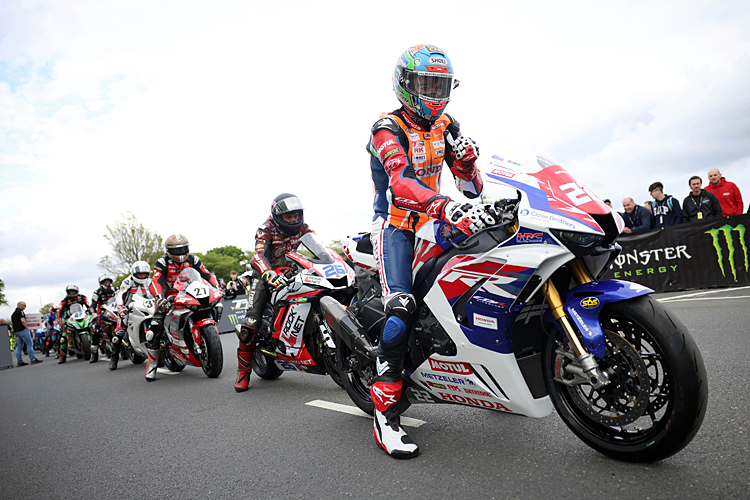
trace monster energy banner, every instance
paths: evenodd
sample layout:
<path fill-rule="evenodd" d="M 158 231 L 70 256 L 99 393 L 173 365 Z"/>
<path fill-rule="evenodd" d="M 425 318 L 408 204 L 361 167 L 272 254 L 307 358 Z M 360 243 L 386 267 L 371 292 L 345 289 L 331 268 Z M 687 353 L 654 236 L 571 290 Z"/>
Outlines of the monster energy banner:
<path fill-rule="evenodd" d="M 658 292 L 703 288 L 740 286 L 750 284 L 750 273 L 749 256 L 750 234 L 746 235 L 746 228 L 750 231 L 750 215 L 744 214 L 730 217 L 683 224 L 621 237 L 617 241 L 624 249 L 604 278 L 633 281 L 652 288 Z"/>
<path fill-rule="evenodd" d="M 222 299 L 222 303 L 224 307 L 223 314 L 218 326 L 218 332 L 221 333 L 233 332 L 235 325 L 243 322 L 244 320 L 248 302 L 247 300 L 248 296 L 246 295 L 238 295 L 233 299 Z"/>

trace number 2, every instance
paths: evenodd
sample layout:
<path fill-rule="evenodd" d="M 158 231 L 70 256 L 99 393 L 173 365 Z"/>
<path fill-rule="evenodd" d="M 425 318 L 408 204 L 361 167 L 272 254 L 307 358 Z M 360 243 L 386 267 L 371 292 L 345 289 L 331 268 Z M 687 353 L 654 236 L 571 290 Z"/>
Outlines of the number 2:
<path fill-rule="evenodd" d="M 571 182 L 559 186 L 559 189 L 567 195 L 573 205 L 579 206 L 592 201 L 592 199 L 586 193 L 583 187 L 575 182 Z M 571 191 L 566 193 L 565 191 Z"/>

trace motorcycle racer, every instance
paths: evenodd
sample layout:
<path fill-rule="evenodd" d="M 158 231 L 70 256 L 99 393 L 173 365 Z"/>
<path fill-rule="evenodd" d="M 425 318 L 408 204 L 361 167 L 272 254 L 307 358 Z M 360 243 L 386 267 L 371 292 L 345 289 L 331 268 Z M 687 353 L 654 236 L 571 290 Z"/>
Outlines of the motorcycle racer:
<path fill-rule="evenodd" d="M 237 392 L 248 391 L 249 378 L 252 371 L 252 361 L 262 318 L 262 314 L 270 295 L 269 287 L 279 288 L 286 285 L 287 281 L 283 274 L 274 270 L 285 265 L 284 255 L 296 249 L 302 236 L 313 231 L 304 222 L 304 209 L 299 197 L 289 193 L 282 193 L 273 200 L 271 207 L 271 214 L 256 232 L 255 253 L 251 261 L 253 271 L 248 293 L 248 307 L 244 322 L 237 331 L 240 343 L 237 351 L 238 361 L 237 379 L 234 387 Z"/>
<path fill-rule="evenodd" d="M 173 288 L 178 276 L 183 269 L 194 268 L 213 286 L 218 288 L 218 283 L 215 276 L 206 269 L 198 257 L 189 253 L 189 241 L 183 234 L 172 234 L 165 241 L 166 254 L 158 259 L 154 267 L 154 274 L 149 289 L 156 302 L 156 309 L 147 335 L 147 351 L 148 355 L 146 380 L 151 381 L 155 380 L 157 365 L 157 351 L 159 340 L 159 336 L 162 332 L 165 314 L 178 292 Z"/>
<path fill-rule="evenodd" d="M 378 347 L 377 376 L 371 388 L 371 397 L 375 405 L 374 436 L 377 443 L 388 454 L 397 458 L 411 458 L 418 455 L 419 450 L 400 425 L 400 415 L 408 406 L 408 401 L 402 397 L 402 373 L 407 339 L 416 309 L 411 283 L 414 238 L 418 229 L 431 218 L 444 220 L 469 235 L 495 222 L 493 216 L 481 208 L 439 194 L 443 163 L 447 164 L 455 179 L 457 189 L 468 198 L 477 198 L 483 190 L 482 178 L 476 164 L 479 152 L 473 140 L 461 134 L 459 122 L 443 112 L 450 100 L 450 91 L 458 85 L 449 57 L 440 48 L 430 45 L 418 45 L 409 48 L 399 57 L 392 78 L 393 89 L 402 106 L 391 113 L 383 113 L 373 127 L 367 148 L 370 153 L 370 166 L 374 189 L 374 216 L 371 238 L 381 282 L 386 318 Z"/>
<path fill-rule="evenodd" d="M 108 274 L 102 274 L 98 280 L 100 287 L 92 293 L 92 302 L 88 312 L 96 317 L 92 336 L 91 349 L 92 354 L 90 363 L 94 363 L 98 362 L 99 346 L 101 339 L 101 334 L 102 322 L 99 315 L 103 306 L 109 299 L 113 297 L 116 291 L 113 285 L 114 279 Z"/>
<path fill-rule="evenodd" d="M 54 331 L 55 322 L 58 320 L 58 307 L 54 305 L 51 306 L 46 316 L 44 322 L 46 327 L 45 350 L 45 357 L 49 357 L 49 346 L 52 346 L 55 341 L 57 340 Z M 59 357 L 58 353 L 55 357 Z"/>
<path fill-rule="evenodd" d="M 131 273 L 121 284 L 117 297 L 118 320 L 112 340 L 112 358 L 109 365 L 109 370 L 116 370 L 118 365 L 119 357 L 122 341 L 127 331 L 129 316 L 129 307 L 134 296 L 139 294 L 148 298 L 153 298 L 149 290 L 151 283 L 149 277 L 151 269 L 148 263 L 142 260 L 134 262 L 130 269 Z"/>
<path fill-rule="evenodd" d="M 60 342 L 60 358 L 57 364 L 62 364 L 66 362 L 67 350 L 67 338 L 68 330 L 65 321 L 68 315 L 68 310 L 73 303 L 80 303 L 84 310 L 88 310 L 89 306 L 88 301 L 85 295 L 79 294 L 79 288 L 76 284 L 71 284 L 66 287 L 66 297 L 61 301 L 58 312 L 58 318 L 60 321 L 62 326 Z"/>

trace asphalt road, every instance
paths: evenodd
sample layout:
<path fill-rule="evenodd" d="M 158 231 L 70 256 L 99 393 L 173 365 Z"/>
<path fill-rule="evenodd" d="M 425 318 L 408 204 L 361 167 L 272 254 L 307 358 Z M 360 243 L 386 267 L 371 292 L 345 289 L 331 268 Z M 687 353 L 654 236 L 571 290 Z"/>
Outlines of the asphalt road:
<path fill-rule="evenodd" d="M 316 400 L 353 406 L 345 392 L 326 377 L 287 372 L 275 382 L 252 378 L 250 391 L 239 395 L 233 391 L 237 341 L 233 334 L 222 335 L 225 359 L 224 370 L 219 379 L 207 379 L 199 368 L 188 367 L 177 375 L 159 373 L 157 382 L 144 382 L 145 367 L 123 362 L 115 373 L 108 370 L 106 361 L 93 364 L 77 359 L 59 367 L 52 357 L 39 365 L 0 370 L 0 499 L 75 499 L 413 498 L 438 499 L 446 498 L 663 499 L 750 498 L 750 330 L 750 288 L 658 295 L 689 327 L 702 352 L 709 377 L 709 406 L 702 428 L 691 444 L 674 457 L 652 464 L 621 463 L 600 455 L 578 440 L 555 414 L 539 420 L 462 406 L 413 405 L 405 415 L 425 423 L 408 431 L 420 446 L 422 455 L 410 461 L 397 461 L 382 453 L 373 442 L 371 419 L 307 404 Z"/>

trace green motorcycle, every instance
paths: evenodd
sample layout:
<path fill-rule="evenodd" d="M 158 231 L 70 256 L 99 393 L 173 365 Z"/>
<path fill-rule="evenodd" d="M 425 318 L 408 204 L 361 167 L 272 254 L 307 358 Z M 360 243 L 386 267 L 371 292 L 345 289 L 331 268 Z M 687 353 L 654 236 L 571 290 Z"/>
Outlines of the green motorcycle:
<path fill-rule="evenodd" d="M 59 363 L 64 363 L 68 353 L 75 354 L 78 359 L 82 358 L 89 361 L 91 357 L 91 336 L 94 316 L 87 314 L 82 305 L 78 303 L 74 303 L 70 307 L 64 319 L 64 326 L 60 341 L 60 359 Z"/>

